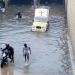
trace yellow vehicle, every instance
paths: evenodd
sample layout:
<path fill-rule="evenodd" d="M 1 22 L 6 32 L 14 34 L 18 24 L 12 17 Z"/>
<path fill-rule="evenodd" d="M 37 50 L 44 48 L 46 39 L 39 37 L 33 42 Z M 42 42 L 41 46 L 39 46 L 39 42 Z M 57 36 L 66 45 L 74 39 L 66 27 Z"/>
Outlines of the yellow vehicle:
<path fill-rule="evenodd" d="M 46 18 L 40 18 L 36 17 L 35 19 L 34 17 L 34 21 L 32 27 L 32 31 L 36 31 L 43 32 L 47 31 L 48 25 L 48 19 Z"/>
<path fill-rule="evenodd" d="M 32 31 L 44 32 L 48 30 L 47 29 L 49 24 L 49 9 L 45 8 L 39 8 L 35 9 L 35 14 L 34 21 L 32 27 Z"/>

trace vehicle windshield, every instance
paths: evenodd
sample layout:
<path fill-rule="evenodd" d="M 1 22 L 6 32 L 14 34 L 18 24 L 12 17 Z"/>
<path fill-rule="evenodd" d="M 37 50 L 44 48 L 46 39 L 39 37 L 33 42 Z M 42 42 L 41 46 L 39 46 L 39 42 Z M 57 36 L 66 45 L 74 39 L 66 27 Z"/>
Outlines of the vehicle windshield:
<path fill-rule="evenodd" d="M 34 22 L 47 22 L 48 20 L 48 18 L 42 18 L 36 17 L 35 19 L 34 17 Z"/>

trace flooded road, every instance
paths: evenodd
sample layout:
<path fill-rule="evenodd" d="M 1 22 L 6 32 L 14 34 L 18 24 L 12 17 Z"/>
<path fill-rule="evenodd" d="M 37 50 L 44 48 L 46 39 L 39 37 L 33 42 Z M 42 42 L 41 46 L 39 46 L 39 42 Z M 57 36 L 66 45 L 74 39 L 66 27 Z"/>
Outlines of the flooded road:
<path fill-rule="evenodd" d="M 33 20 L 34 13 L 34 9 L 32 7 L 26 6 L 14 6 L 8 7 L 8 8 L 5 15 L 4 14 L 0 14 L 0 46 L 4 47 L 4 43 L 8 43 L 12 46 L 14 47 L 15 55 L 15 61 L 13 65 L 13 63 L 9 63 L 9 65 L 2 69 L 0 69 L 0 75 L 72 75 L 71 69 L 71 65 L 70 60 L 68 47 L 67 40 L 67 35 L 66 37 L 67 32 L 65 14 L 65 10 L 63 6 L 59 5 L 53 5 L 51 6 L 50 7 L 50 15 L 49 30 L 47 32 L 43 33 L 31 32 L 31 27 Z M 24 65 L 23 49 L 23 44 L 26 43 L 31 47 L 32 53 L 30 59 L 30 64 L 27 66 Z M 14 19 L 15 15 L 15 14 L 17 11 L 17 10 L 21 10 L 21 11 L 23 15 L 23 19 L 19 21 Z"/>

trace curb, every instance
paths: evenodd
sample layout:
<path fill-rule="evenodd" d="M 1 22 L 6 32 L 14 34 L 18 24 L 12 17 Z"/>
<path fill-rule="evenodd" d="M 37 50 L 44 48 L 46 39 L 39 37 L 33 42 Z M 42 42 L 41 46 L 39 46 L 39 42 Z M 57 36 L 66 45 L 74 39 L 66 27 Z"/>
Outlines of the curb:
<path fill-rule="evenodd" d="M 72 44 L 71 43 L 70 38 L 67 34 L 68 44 L 69 50 L 71 62 L 72 67 L 72 71 L 73 75 L 75 75 L 75 60 L 73 52 Z"/>

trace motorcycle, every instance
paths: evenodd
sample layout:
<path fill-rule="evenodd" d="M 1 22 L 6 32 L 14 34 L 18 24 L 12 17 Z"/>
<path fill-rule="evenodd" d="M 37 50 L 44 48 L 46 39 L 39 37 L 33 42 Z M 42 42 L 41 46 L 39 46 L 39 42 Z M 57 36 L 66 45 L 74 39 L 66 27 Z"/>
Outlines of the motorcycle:
<path fill-rule="evenodd" d="M 8 64 L 8 52 L 6 51 L 2 51 L 2 55 L 1 62 L 1 68 L 5 67 L 4 66 Z"/>

